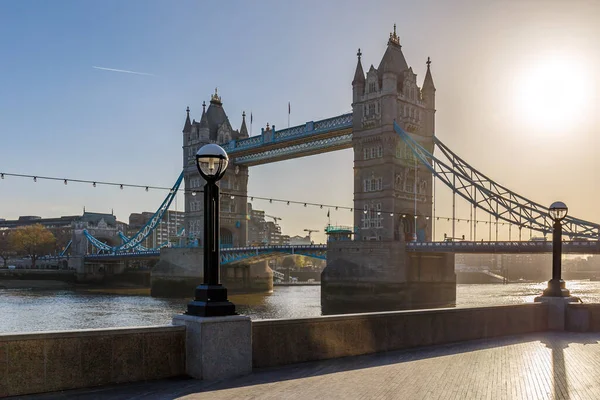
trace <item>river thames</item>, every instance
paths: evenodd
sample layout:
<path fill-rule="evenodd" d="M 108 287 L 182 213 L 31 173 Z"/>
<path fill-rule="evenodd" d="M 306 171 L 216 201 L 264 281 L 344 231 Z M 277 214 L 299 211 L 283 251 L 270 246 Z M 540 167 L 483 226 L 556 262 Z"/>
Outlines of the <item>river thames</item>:
<path fill-rule="evenodd" d="M 24 332 L 114 327 L 160 325 L 169 324 L 173 315 L 184 312 L 188 301 L 183 299 L 158 299 L 147 296 L 127 295 L 110 295 L 68 290 L 41 290 L 1 289 L 0 294 L 0 332 Z M 230 300 L 236 304 L 237 311 L 254 319 L 271 319 L 312 317 L 321 315 L 320 300 L 320 286 L 277 286 L 272 294 L 231 295 Z M 535 297 L 540 295 L 547 283 L 533 283 L 489 284 L 482 285 L 468 284 L 457 285 L 457 307 L 486 306 L 532 302 Z M 600 281 L 567 281 L 567 288 L 571 290 L 572 295 L 580 297 L 585 303 L 591 302 L 600 303 Z"/>

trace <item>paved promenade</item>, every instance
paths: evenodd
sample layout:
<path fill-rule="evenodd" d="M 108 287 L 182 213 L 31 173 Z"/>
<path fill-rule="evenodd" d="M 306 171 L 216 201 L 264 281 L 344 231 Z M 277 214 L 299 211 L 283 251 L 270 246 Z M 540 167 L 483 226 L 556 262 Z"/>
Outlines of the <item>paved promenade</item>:
<path fill-rule="evenodd" d="M 209 383 L 187 379 L 131 384 L 98 389 L 73 391 L 34 396 L 20 397 L 26 399 L 79 399 L 83 400 L 102 399 L 209 399 L 213 400 L 228 399 L 401 399 L 529 399 L 600 399 L 600 333 L 544 333 L 470 342 L 412 350 L 300 364 L 276 369 L 261 370 L 250 375 L 225 382 Z"/>

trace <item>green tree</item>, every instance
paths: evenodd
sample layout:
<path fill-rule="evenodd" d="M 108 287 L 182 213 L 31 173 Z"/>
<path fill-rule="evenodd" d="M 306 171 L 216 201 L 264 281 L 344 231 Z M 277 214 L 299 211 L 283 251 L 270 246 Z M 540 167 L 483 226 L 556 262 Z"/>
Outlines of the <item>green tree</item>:
<path fill-rule="evenodd" d="M 69 229 L 59 229 L 52 231 L 52 232 L 56 239 L 55 246 L 55 250 L 59 253 L 63 251 L 68 243 L 72 238 L 72 235 Z"/>
<path fill-rule="evenodd" d="M 10 244 L 17 253 L 18 254 L 31 257 L 32 262 L 32 268 L 35 268 L 37 259 L 41 256 L 51 253 L 55 249 L 56 239 L 52 232 L 39 223 L 34 225 L 20 227 L 10 233 L 9 238 Z"/>
<path fill-rule="evenodd" d="M 13 247 L 11 245 L 9 238 L 9 230 L 0 230 L 0 258 L 2 258 L 4 266 L 6 269 L 9 257 L 15 254 Z"/>

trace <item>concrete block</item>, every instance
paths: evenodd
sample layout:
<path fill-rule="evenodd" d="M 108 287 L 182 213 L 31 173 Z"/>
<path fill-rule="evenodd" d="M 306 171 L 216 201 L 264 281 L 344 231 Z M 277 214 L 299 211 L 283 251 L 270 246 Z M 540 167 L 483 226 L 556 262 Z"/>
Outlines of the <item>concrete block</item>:
<path fill-rule="evenodd" d="M 590 315 L 591 314 L 589 308 L 579 305 L 574 306 L 568 304 L 566 314 L 566 330 L 574 332 L 586 332 L 590 331 L 590 324 L 591 320 Z"/>
<path fill-rule="evenodd" d="M 574 303 L 579 301 L 579 299 L 575 297 L 557 297 L 541 296 L 534 299 L 535 302 L 547 304 L 548 314 L 548 324 L 547 329 L 553 331 L 564 331 L 566 324 L 566 305 L 570 303 Z"/>
<path fill-rule="evenodd" d="M 220 380 L 248 374 L 252 372 L 252 332 L 251 321 L 249 317 L 241 316 L 211 317 L 198 317 L 187 315 L 176 315 L 173 319 L 173 325 L 182 325 L 186 327 L 186 373 L 192 377 L 204 380 Z"/>

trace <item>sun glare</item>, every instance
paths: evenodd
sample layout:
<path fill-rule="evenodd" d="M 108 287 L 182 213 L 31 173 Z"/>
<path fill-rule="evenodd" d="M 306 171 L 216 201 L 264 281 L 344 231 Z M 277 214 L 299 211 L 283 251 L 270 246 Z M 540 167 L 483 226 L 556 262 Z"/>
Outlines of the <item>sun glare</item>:
<path fill-rule="evenodd" d="M 522 116 L 522 121 L 534 128 L 542 129 L 546 131 L 561 131 L 568 127 L 572 127 L 578 124 L 578 120 L 584 112 L 589 100 L 588 90 L 586 90 L 587 80 L 586 71 L 575 62 L 575 58 L 548 57 L 532 65 L 525 70 L 519 81 L 515 95 L 518 114 Z"/>

